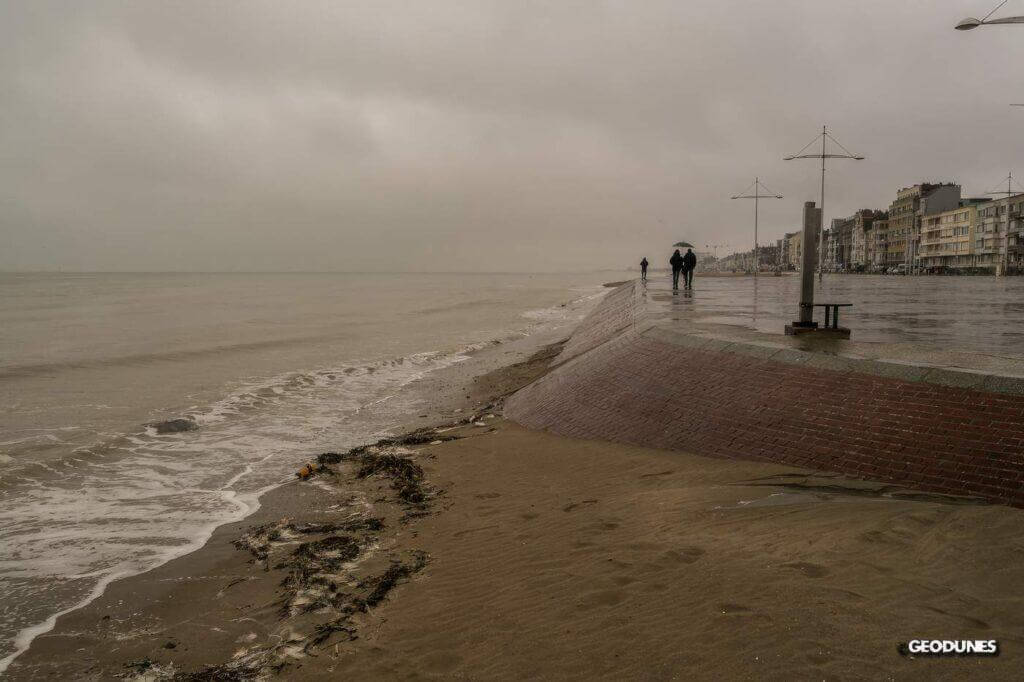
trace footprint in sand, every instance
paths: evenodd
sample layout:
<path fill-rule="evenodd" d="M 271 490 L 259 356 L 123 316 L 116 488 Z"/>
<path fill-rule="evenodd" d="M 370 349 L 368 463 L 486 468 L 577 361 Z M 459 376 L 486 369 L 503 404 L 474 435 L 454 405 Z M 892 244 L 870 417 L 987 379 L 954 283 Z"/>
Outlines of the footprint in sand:
<path fill-rule="evenodd" d="M 481 499 L 494 499 L 502 496 L 500 493 L 493 492 L 489 493 L 484 493 L 475 495 L 476 498 Z"/>
<path fill-rule="evenodd" d="M 609 562 L 606 564 L 611 567 L 620 570 L 632 569 L 633 565 L 632 564 L 625 562 L 610 557 L 605 561 Z"/>
<path fill-rule="evenodd" d="M 679 548 L 667 551 L 661 555 L 661 561 L 665 562 L 691 564 L 696 562 L 705 554 L 705 550 L 699 547 L 693 546 L 681 546 Z"/>
<path fill-rule="evenodd" d="M 644 474 L 640 476 L 641 479 L 645 479 L 649 478 L 666 476 L 674 473 L 674 470 L 668 470 L 664 471 L 653 473 Z"/>
<path fill-rule="evenodd" d="M 639 570 L 646 573 L 662 573 L 666 571 L 670 571 L 681 564 L 692 564 L 699 560 L 705 553 L 705 550 L 695 546 L 682 546 L 664 552 L 657 558 L 650 562 L 643 565 Z"/>
<path fill-rule="evenodd" d="M 497 528 L 500 526 L 496 525 L 491 525 L 465 529 L 457 531 L 452 534 L 453 537 L 461 537 L 468 534 Z"/>
<path fill-rule="evenodd" d="M 823 566 L 806 562 L 791 562 L 780 565 L 785 568 L 791 568 L 799 571 L 807 577 L 814 578 L 819 578 L 829 575 L 829 570 Z"/>
<path fill-rule="evenodd" d="M 589 499 L 576 503 L 571 503 L 563 508 L 563 512 L 570 512 L 577 508 L 587 505 L 595 504 L 599 501 L 595 499 Z"/>
<path fill-rule="evenodd" d="M 578 605 L 580 608 L 587 609 L 604 606 L 613 606 L 622 602 L 625 598 L 625 593 L 620 590 L 603 590 L 584 594 Z"/>

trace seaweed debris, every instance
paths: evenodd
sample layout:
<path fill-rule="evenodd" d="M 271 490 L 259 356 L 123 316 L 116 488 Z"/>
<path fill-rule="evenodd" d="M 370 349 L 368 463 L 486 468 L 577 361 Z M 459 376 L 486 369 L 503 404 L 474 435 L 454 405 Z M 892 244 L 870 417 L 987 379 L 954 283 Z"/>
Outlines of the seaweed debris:
<path fill-rule="evenodd" d="M 441 433 L 436 428 L 424 427 L 399 436 L 380 439 L 374 443 L 355 447 L 344 453 L 332 452 L 321 453 L 317 458 L 317 464 L 323 466 L 354 460 L 373 449 L 377 449 L 419 445 L 438 442 L 445 442 L 460 439 L 461 436 Z M 466 422 L 463 420 L 448 426 L 453 426 Z"/>
<path fill-rule="evenodd" d="M 189 673 L 179 673 L 170 679 L 174 682 L 246 682 L 257 679 L 261 674 L 261 667 L 248 664 L 240 665 L 228 664 L 209 666 L 198 671 Z"/>
<path fill-rule="evenodd" d="M 387 596 L 403 579 L 407 579 L 422 570 L 428 563 L 428 554 L 421 550 L 413 550 L 409 561 L 392 560 L 389 566 L 382 574 L 368 578 L 358 583 L 356 588 L 364 592 L 365 596 L 346 593 L 337 595 L 333 603 L 339 613 L 338 617 L 331 621 L 319 624 L 305 648 L 307 652 L 323 643 L 336 633 L 344 633 L 349 642 L 358 638 L 357 630 L 351 619 L 356 613 L 364 613 L 380 604 Z"/>
<path fill-rule="evenodd" d="M 381 475 L 391 480 L 391 488 L 396 491 L 398 497 L 404 504 L 421 507 L 427 502 L 427 491 L 424 485 L 424 473 L 422 467 L 408 458 L 392 454 L 377 455 L 372 453 L 364 453 L 360 459 L 360 467 L 356 474 L 358 478 L 364 478 Z"/>
<path fill-rule="evenodd" d="M 367 606 L 371 608 L 379 604 L 398 583 L 402 578 L 407 578 L 423 569 L 427 562 L 427 554 L 419 549 L 412 552 L 413 562 L 405 563 L 398 561 L 393 561 L 387 570 L 380 576 L 364 582 L 361 586 L 372 586 L 372 590 L 365 600 Z"/>
<path fill-rule="evenodd" d="M 265 570 L 269 570 L 269 560 L 272 546 L 283 538 L 306 535 L 328 535 L 336 533 L 355 533 L 372 534 L 380 532 L 385 526 L 381 518 L 368 517 L 370 518 L 359 518 L 341 522 L 311 522 L 299 524 L 292 523 L 287 519 L 260 525 L 250 529 L 232 543 L 237 549 L 250 552 L 256 561 L 262 562 Z M 318 542 L 325 542 L 325 539 L 301 544 L 298 549 L 310 554 Z"/>
<path fill-rule="evenodd" d="M 398 499 L 404 504 L 419 511 L 424 511 L 430 496 L 430 491 L 424 480 L 424 472 L 421 466 L 408 457 L 386 450 L 396 446 L 390 441 L 385 445 L 360 446 L 345 453 L 322 453 L 317 459 L 322 471 L 330 471 L 329 465 L 348 461 L 357 465 L 356 477 L 362 479 L 374 476 L 381 476 L 390 480 L 392 489 L 396 491 Z"/>

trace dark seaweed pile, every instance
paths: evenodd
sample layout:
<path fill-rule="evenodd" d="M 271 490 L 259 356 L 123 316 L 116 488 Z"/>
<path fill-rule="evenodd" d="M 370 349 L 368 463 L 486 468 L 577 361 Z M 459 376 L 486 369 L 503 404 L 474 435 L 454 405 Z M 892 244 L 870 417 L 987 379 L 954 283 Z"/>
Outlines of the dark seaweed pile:
<path fill-rule="evenodd" d="M 374 476 L 379 476 L 390 480 L 392 489 L 396 491 L 398 499 L 407 507 L 419 511 L 425 511 L 430 496 L 430 492 L 424 481 L 424 470 L 410 458 L 392 453 L 379 451 L 391 447 L 427 443 L 439 440 L 455 440 L 457 436 L 442 436 L 432 429 L 421 429 L 397 438 L 382 439 L 373 445 L 356 447 L 345 453 L 328 452 L 318 455 L 317 462 L 321 468 L 319 473 L 334 473 L 329 466 L 344 462 L 350 462 L 356 465 L 356 477 L 362 479 Z"/>
<path fill-rule="evenodd" d="M 390 556 L 387 568 L 378 574 L 359 577 L 348 572 L 361 570 L 351 565 L 379 536 L 386 524 L 382 518 L 363 518 L 337 522 L 313 522 L 295 523 L 284 520 L 252 527 L 233 543 L 237 549 L 246 551 L 268 571 L 273 569 L 287 572 L 281 581 L 280 617 L 290 618 L 303 614 L 313 614 L 322 621 L 313 626 L 303 648 L 310 654 L 330 639 L 339 635 L 347 641 L 359 637 L 354 617 L 380 605 L 394 588 L 424 568 L 429 556 L 421 550 L 408 550 Z M 393 448 L 454 440 L 461 436 L 445 435 L 432 428 L 424 428 L 397 437 L 380 439 L 374 444 L 356 447 L 344 453 L 326 452 L 315 458 L 318 466 L 312 475 L 341 476 L 346 473 L 331 467 L 343 463 L 353 465 L 347 472 L 359 479 L 379 478 L 388 481 L 398 503 L 407 510 L 401 522 L 427 514 L 431 500 L 437 493 L 426 483 L 424 469 L 411 458 L 394 452 Z M 278 660 L 273 647 L 255 651 L 252 657 L 173 676 L 176 682 L 241 682 L 255 679 L 267 671 L 281 672 L 286 665 Z M 461 423 L 469 423 L 481 419 L 475 414 Z M 370 564 L 362 563 L 362 571 Z"/>

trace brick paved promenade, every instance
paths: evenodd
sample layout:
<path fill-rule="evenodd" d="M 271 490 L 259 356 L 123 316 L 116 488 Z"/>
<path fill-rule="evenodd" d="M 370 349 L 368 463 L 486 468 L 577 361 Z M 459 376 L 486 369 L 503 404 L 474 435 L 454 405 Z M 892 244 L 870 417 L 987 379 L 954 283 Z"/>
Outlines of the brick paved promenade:
<path fill-rule="evenodd" d="M 684 334 L 665 325 L 645 320 L 637 286 L 630 283 L 611 293 L 577 330 L 552 372 L 507 400 L 506 416 L 528 427 L 574 437 L 602 439 L 714 456 L 769 461 L 898 484 L 937 493 L 978 496 L 1024 508 L 1024 386 L 1015 379 L 842 358 L 763 344 L 735 343 Z"/>

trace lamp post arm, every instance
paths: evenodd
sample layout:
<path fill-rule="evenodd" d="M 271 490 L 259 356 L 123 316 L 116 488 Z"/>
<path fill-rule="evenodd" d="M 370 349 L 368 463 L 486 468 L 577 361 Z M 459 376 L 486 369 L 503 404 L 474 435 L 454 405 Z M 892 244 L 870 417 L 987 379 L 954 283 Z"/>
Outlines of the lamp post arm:
<path fill-rule="evenodd" d="M 1015 24 L 1019 23 L 1024 24 L 1024 16 L 1015 16 L 1013 17 L 1005 17 L 996 19 L 988 20 L 981 22 L 983 25 L 998 24 Z"/>
<path fill-rule="evenodd" d="M 824 158 L 838 158 L 858 160 L 863 160 L 867 157 L 853 155 L 839 154 L 830 154 L 811 154 L 783 157 L 783 160 L 789 160 L 811 158 L 817 159 Z"/>

